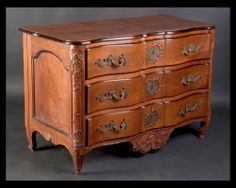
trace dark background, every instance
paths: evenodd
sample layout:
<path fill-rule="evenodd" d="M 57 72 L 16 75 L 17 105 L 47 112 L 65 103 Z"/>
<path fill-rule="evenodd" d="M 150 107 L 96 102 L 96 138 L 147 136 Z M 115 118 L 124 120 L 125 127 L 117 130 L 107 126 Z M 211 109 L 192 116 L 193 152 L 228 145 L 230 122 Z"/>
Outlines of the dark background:
<path fill-rule="evenodd" d="M 21 179 L 60 180 L 65 179 L 110 180 L 117 179 L 134 180 L 228 180 L 230 177 L 230 160 L 229 156 L 230 152 L 229 131 L 229 107 L 230 99 L 229 95 L 230 43 L 230 8 L 7 8 L 6 11 L 6 60 L 7 103 L 6 146 L 7 150 L 6 157 L 6 175 L 9 180 Z M 115 146 L 111 146 L 94 150 L 85 157 L 81 176 L 74 176 L 72 162 L 69 154 L 64 147 L 53 147 L 39 135 L 37 137 L 41 151 L 31 153 L 27 148 L 26 138 L 24 132 L 23 96 L 22 37 L 22 33 L 18 31 L 18 27 L 26 25 L 51 24 L 82 21 L 91 21 L 103 19 L 134 17 L 155 14 L 167 14 L 176 16 L 187 19 L 206 22 L 216 26 L 216 34 L 214 58 L 213 73 L 212 98 L 212 122 L 205 140 L 200 140 L 195 136 L 191 129 L 184 128 L 174 131 L 171 140 L 159 151 L 140 157 L 136 157 L 127 150 L 126 146 L 122 144 Z"/>

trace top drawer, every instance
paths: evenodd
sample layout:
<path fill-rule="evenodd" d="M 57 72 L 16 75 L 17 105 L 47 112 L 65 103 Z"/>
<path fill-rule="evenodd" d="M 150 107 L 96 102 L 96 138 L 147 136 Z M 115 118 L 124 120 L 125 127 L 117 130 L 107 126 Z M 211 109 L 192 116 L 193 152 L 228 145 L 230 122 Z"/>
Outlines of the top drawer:
<path fill-rule="evenodd" d="M 140 70 L 142 68 L 143 60 L 143 55 L 144 47 L 142 43 L 137 43 L 139 44 L 132 44 L 112 45 L 102 46 L 89 49 L 87 49 L 87 78 L 92 78 L 98 76 L 110 74 L 124 73 L 129 72 Z"/>
<path fill-rule="evenodd" d="M 166 39 L 166 48 L 165 65 L 173 65 L 188 61 L 199 59 L 203 59 L 210 58 L 210 34 L 198 34 L 200 35 L 195 35 L 183 37 L 168 39 Z"/>
<path fill-rule="evenodd" d="M 99 76 L 111 74 L 126 73 L 137 71 L 148 68 L 161 66 L 174 65 L 186 62 L 187 61 L 199 59 L 205 59 L 210 57 L 210 34 L 197 34 L 199 35 L 194 35 L 182 37 L 161 39 L 137 43 L 125 44 L 109 45 L 90 48 L 87 49 L 87 66 L 86 79 L 88 79 Z"/>

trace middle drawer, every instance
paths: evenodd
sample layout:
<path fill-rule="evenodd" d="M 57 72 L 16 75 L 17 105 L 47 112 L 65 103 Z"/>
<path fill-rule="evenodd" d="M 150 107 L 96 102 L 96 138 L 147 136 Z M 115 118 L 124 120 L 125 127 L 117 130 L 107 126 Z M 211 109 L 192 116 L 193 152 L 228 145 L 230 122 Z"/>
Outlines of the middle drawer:
<path fill-rule="evenodd" d="M 140 103 L 151 99 L 155 99 L 174 96 L 186 92 L 190 91 L 194 89 L 206 89 L 208 86 L 208 76 L 209 64 L 205 64 L 201 65 L 200 64 L 176 70 L 168 71 L 164 71 L 164 69 L 159 69 L 154 72 L 149 73 L 140 75 L 136 77 L 130 77 L 119 79 L 113 79 L 97 82 L 85 87 L 87 88 L 87 114 L 89 114 L 100 110 L 112 108 L 128 106 Z"/>

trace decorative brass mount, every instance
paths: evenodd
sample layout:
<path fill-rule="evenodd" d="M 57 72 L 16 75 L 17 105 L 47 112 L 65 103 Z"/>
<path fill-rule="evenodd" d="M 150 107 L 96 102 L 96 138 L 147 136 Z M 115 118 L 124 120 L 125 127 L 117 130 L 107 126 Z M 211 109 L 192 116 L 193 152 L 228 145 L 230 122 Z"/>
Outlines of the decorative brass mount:
<path fill-rule="evenodd" d="M 161 46 L 157 45 L 152 47 L 147 48 L 147 62 L 152 62 L 152 63 L 156 61 L 161 56 L 162 52 Z"/>
<path fill-rule="evenodd" d="M 161 117 L 161 113 L 157 106 L 153 107 L 150 109 L 152 110 L 146 113 L 145 114 L 145 120 L 144 118 L 145 122 L 144 123 L 145 127 L 151 127 L 155 125 Z"/>
<path fill-rule="evenodd" d="M 158 79 L 152 78 L 148 80 L 147 79 L 146 84 L 145 91 L 147 96 L 152 96 L 156 95 L 156 94 L 160 88 L 160 80 Z"/>
<path fill-rule="evenodd" d="M 95 61 L 95 63 L 98 67 L 103 68 L 107 66 L 117 67 L 121 66 L 125 66 L 126 64 L 126 59 L 123 53 L 120 57 L 119 55 L 119 59 L 117 63 L 115 63 L 115 57 L 114 59 L 113 55 L 109 55 L 107 58 L 101 59 L 100 58 Z"/>
<path fill-rule="evenodd" d="M 179 116 L 184 117 L 185 117 L 188 112 L 193 112 L 197 110 L 197 109 L 200 105 L 201 104 L 197 104 L 191 103 L 192 104 L 188 104 L 184 107 L 179 110 Z"/>
<path fill-rule="evenodd" d="M 191 54 L 191 53 L 195 53 L 199 52 L 199 51 L 202 46 L 201 44 L 189 44 L 185 46 L 182 48 L 181 54 L 184 56 L 187 56 Z"/>
<path fill-rule="evenodd" d="M 118 101 L 126 98 L 128 93 L 126 89 L 122 88 L 119 92 L 119 96 L 116 95 L 116 91 L 113 89 L 112 89 L 107 92 L 103 94 L 99 94 L 96 96 L 96 100 L 100 102 L 104 102 L 108 100 Z"/>
<path fill-rule="evenodd" d="M 109 131 L 114 131 L 112 132 L 118 133 L 126 129 L 127 128 L 127 124 L 125 120 L 124 118 L 120 123 L 119 127 L 117 129 L 115 121 L 113 121 L 113 120 L 109 122 L 109 123 L 102 126 L 101 125 L 96 128 L 96 131 L 101 133 L 105 133 Z"/>
<path fill-rule="evenodd" d="M 199 82 L 197 81 L 201 79 L 201 75 L 187 75 L 189 76 L 182 77 L 180 82 L 183 86 L 187 86 L 191 83 L 194 83 Z"/>

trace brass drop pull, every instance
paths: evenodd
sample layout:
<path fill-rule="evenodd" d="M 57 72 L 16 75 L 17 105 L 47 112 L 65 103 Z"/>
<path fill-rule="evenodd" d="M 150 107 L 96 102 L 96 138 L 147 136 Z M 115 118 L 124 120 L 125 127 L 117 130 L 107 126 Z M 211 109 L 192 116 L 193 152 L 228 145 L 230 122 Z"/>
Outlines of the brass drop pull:
<path fill-rule="evenodd" d="M 181 51 L 182 56 L 187 56 L 191 54 L 192 53 L 196 53 L 200 51 L 200 48 L 203 46 L 200 44 L 190 44 L 186 46 L 185 45 L 182 49 L 182 53 Z"/>
<path fill-rule="evenodd" d="M 114 122 L 113 120 L 109 122 L 109 123 L 102 126 L 103 125 L 98 126 L 96 129 L 97 132 L 101 133 L 105 133 L 109 131 L 116 132 L 114 133 L 119 133 L 127 128 L 127 124 L 125 120 L 124 118 L 120 123 L 118 129 L 116 126 L 115 120 Z"/>
<path fill-rule="evenodd" d="M 107 66 L 118 67 L 127 65 L 126 64 L 126 59 L 124 55 L 123 53 L 121 56 L 120 55 L 117 64 L 115 61 L 115 57 L 114 59 L 113 55 L 109 55 L 107 58 L 101 59 L 100 58 L 95 61 L 95 65 L 96 65 L 101 68 L 103 68 Z"/>
<path fill-rule="evenodd" d="M 197 109 L 200 105 L 201 104 L 197 104 L 191 103 L 192 104 L 188 104 L 184 107 L 179 110 L 179 115 L 180 117 L 184 117 L 188 114 L 187 113 L 196 111 Z"/>
<path fill-rule="evenodd" d="M 189 76 L 182 77 L 180 82 L 183 86 L 187 86 L 191 83 L 194 83 L 199 82 L 197 81 L 201 79 L 201 75 L 187 75 Z"/>
<path fill-rule="evenodd" d="M 128 93 L 126 89 L 122 88 L 119 92 L 119 95 L 116 95 L 116 91 L 113 89 L 112 89 L 107 92 L 103 94 L 99 94 L 96 96 L 96 100 L 100 102 L 104 102 L 108 100 L 118 101 L 126 98 Z"/>

